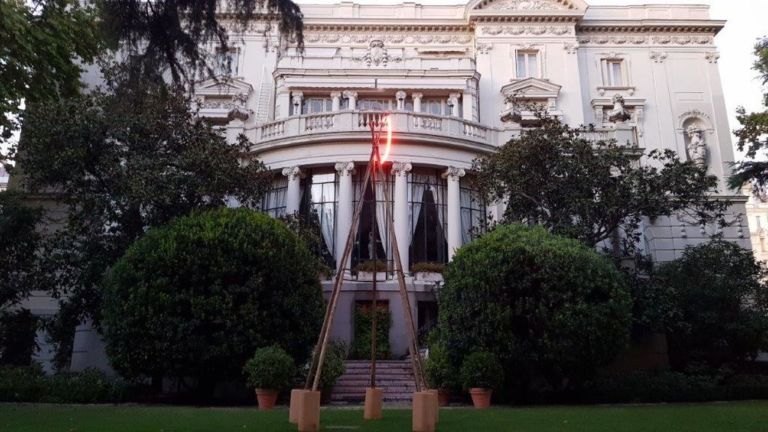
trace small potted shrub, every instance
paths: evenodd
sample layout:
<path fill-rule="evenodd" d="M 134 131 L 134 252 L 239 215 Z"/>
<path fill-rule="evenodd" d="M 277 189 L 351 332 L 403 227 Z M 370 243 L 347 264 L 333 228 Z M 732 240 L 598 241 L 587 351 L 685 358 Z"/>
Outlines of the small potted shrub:
<path fill-rule="evenodd" d="M 443 347 L 436 345 L 429 350 L 425 365 L 425 374 L 429 387 L 438 391 L 438 402 L 440 406 L 447 406 L 449 402 L 451 390 L 456 387 L 456 368 L 451 364 Z"/>
<path fill-rule="evenodd" d="M 254 388 L 256 393 L 258 404 L 260 410 L 269 410 L 273 408 L 279 392 L 287 389 L 291 386 L 296 370 L 293 359 L 281 348 L 277 346 L 259 348 L 243 368 L 249 387 Z"/>
<path fill-rule="evenodd" d="M 375 261 L 371 260 L 361 262 L 353 268 L 353 272 L 357 274 L 357 279 L 361 281 L 373 281 L 373 272 L 376 271 L 376 281 L 385 281 L 386 279 L 387 265 L 385 261 L 379 260 Z"/>
<path fill-rule="evenodd" d="M 503 369 L 498 359 L 492 353 L 486 352 L 475 352 L 466 357 L 462 365 L 460 374 L 462 382 L 465 388 L 469 390 L 474 406 L 479 409 L 489 408 L 493 389 L 497 388 L 503 381 Z"/>
<path fill-rule="evenodd" d="M 437 262 L 419 262 L 421 263 L 416 263 L 411 266 L 411 271 L 417 281 L 434 282 L 443 282 L 443 276 L 442 274 L 445 269 L 445 264 Z"/>
<path fill-rule="evenodd" d="M 340 342 L 333 342 L 328 347 L 320 379 L 321 400 L 324 404 L 330 401 L 331 392 L 337 381 L 344 373 L 346 369 L 345 364 L 345 360 L 347 356 L 347 348 L 345 344 Z"/>

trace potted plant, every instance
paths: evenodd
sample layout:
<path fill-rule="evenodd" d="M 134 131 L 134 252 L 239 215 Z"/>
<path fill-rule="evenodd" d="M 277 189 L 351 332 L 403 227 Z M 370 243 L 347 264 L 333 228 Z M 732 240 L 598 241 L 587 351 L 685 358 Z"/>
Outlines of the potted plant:
<path fill-rule="evenodd" d="M 387 266 L 386 262 L 379 260 L 375 261 L 371 260 L 361 262 L 353 268 L 353 272 L 357 274 L 357 279 L 361 281 L 372 281 L 374 268 L 376 272 L 376 281 L 385 281 L 386 279 Z"/>
<path fill-rule="evenodd" d="M 482 409 L 489 408 L 493 389 L 497 388 L 503 381 L 503 369 L 498 359 L 492 353 L 486 352 L 475 352 L 466 357 L 462 365 L 460 374 L 462 382 L 465 388 L 469 390 L 475 408 Z"/>
<path fill-rule="evenodd" d="M 330 400 L 331 393 L 337 381 L 346 371 L 345 360 L 347 356 L 347 346 L 341 342 L 333 342 L 328 347 L 320 379 L 321 399 L 321 403 L 328 403 Z"/>
<path fill-rule="evenodd" d="M 281 348 L 277 346 L 259 348 L 251 359 L 247 361 L 243 369 L 249 386 L 255 390 L 260 410 L 268 410 L 272 409 L 276 401 L 279 391 L 286 390 L 291 386 L 296 370 L 293 359 Z"/>
<path fill-rule="evenodd" d="M 443 278 L 442 274 L 445 269 L 445 264 L 437 262 L 419 262 L 421 263 L 416 263 L 411 266 L 411 271 L 417 281 L 434 282 L 442 282 Z"/>
<path fill-rule="evenodd" d="M 440 406 L 447 406 L 449 402 L 451 390 L 456 387 L 456 369 L 449 360 L 444 348 L 438 344 L 429 349 L 425 365 L 425 376 L 429 387 L 438 391 L 438 402 Z"/>

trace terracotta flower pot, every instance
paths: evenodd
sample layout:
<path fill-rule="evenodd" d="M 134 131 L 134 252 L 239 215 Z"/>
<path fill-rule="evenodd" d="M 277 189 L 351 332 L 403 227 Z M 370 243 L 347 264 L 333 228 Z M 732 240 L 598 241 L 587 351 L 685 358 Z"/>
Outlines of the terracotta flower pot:
<path fill-rule="evenodd" d="M 438 403 L 440 407 L 448 406 L 450 401 L 450 397 L 451 395 L 450 390 L 446 389 L 439 389 L 438 392 Z"/>
<path fill-rule="evenodd" d="M 264 411 L 271 410 L 274 406 L 278 395 L 277 391 L 269 389 L 257 389 L 255 390 L 257 398 L 259 410 Z"/>
<path fill-rule="evenodd" d="M 474 407 L 478 409 L 484 409 L 490 407 L 492 393 L 492 389 L 480 388 L 470 388 L 469 390 L 473 403 Z"/>

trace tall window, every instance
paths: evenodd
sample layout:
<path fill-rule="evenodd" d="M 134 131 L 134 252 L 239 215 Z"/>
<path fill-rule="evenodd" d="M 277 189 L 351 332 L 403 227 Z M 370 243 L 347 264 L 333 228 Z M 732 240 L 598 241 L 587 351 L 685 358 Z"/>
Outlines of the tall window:
<path fill-rule="evenodd" d="M 285 176 L 278 175 L 273 182 L 270 191 L 266 194 L 262 200 L 261 210 L 273 217 L 280 217 L 286 215 L 286 196 L 288 180 Z"/>
<path fill-rule="evenodd" d="M 607 59 L 603 61 L 604 69 L 605 85 L 611 87 L 619 87 L 627 85 L 624 73 L 624 62 L 620 59 Z"/>
<path fill-rule="evenodd" d="M 332 101 L 330 98 L 318 97 L 307 97 L 302 100 L 302 114 L 315 114 L 327 112 L 332 112 Z"/>
<path fill-rule="evenodd" d="M 462 184 L 460 188 L 460 204 L 461 220 L 462 244 L 467 244 L 484 231 L 486 224 L 486 209 L 484 201 L 478 192 L 467 185 Z"/>
<path fill-rule="evenodd" d="M 422 101 L 422 107 L 421 105 L 422 112 L 429 114 L 436 115 L 443 115 L 443 110 L 444 100 L 437 98 L 427 98 Z"/>
<path fill-rule="evenodd" d="M 518 51 L 516 55 L 516 77 L 519 79 L 534 77 L 539 77 L 538 51 Z"/>
<path fill-rule="evenodd" d="M 356 103 L 356 108 L 359 110 L 386 111 L 392 109 L 391 100 L 387 99 L 378 99 L 367 98 L 361 99 Z"/>
<path fill-rule="evenodd" d="M 411 224 L 411 239 L 409 253 L 411 264 L 422 262 L 444 262 L 448 261 L 446 234 L 446 183 L 439 170 L 421 169 L 413 172 L 409 179 L 409 205 Z"/>
<path fill-rule="evenodd" d="M 375 190 L 375 203 L 374 198 L 374 189 L 369 183 L 364 190 L 361 190 L 361 182 L 365 169 L 361 168 L 359 173 L 353 179 L 355 194 L 353 206 L 356 206 L 360 198 L 364 200 L 356 238 L 353 246 L 352 267 L 366 261 L 376 260 L 380 262 L 386 262 L 387 268 L 391 270 L 392 253 L 386 223 L 386 212 L 385 203 L 388 198 L 392 207 L 393 177 L 387 175 L 388 188 L 390 193 L 389 198 L 385 196 L 383 183 L 377 177 L 377 184 Z"/>
<path fill-rule="evenodd" d="M 337 201 L 337 187 L 336 174 L 331 172 L 325 172 L 318 170 L 312 170 L 306 177 L 304 181 L 304 191 L 300 211 L 305 223 L 322 242 L 321 250 L 315 252 L 320 255 L 329 267 L 333 268 L 335 262 L 334 258 L 335 248 L 335 220 Z"/>

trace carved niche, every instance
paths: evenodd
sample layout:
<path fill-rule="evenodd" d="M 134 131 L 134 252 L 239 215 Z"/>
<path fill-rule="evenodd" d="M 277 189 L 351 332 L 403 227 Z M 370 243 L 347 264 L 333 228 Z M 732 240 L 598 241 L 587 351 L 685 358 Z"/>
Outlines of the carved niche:
<path fill-rule="evenodd" d="M 679 118 L 680 120 L 678 131 L 682 135 L 687 158 L 698 166 L 703 167 L 708 166 L 710 152 L 709 147 L 708 138 L 714 131 L 709 125 L 710 119 L 708 115 L 698 110 L 694 110 L 683 113 Z"/>
<path fill-rule="evenodd" d="M 638 136 L 642 137 L 644 133 L 643 125 L 644 117 L 644 108 L 646 102 L 644 98 L 631 97 L 628 91 L 622 91 L 614 94 L 611 98 L 603 97 L 592 99 L 591 104 L 593 109 L 595 121 L 595 126 L 602 128 L 607 127 L 636 127 Z"/>

